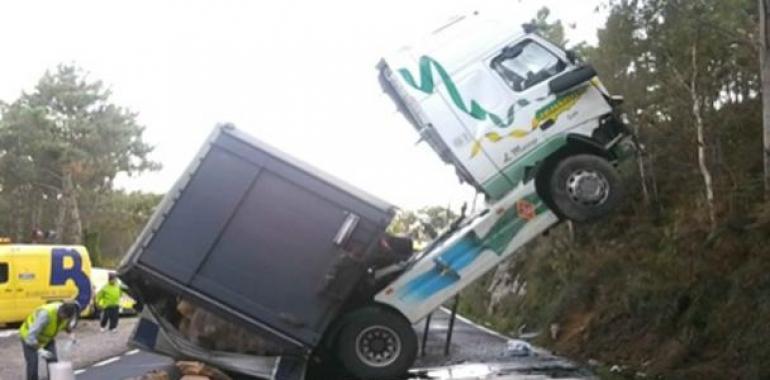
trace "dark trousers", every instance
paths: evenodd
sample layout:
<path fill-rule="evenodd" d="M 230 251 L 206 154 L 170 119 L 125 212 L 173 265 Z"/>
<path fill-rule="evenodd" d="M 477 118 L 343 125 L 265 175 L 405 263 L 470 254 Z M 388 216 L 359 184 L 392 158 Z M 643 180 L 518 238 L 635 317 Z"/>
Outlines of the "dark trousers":
<path fill-rule="evenodd" d="M 112 330 L 116 328 L 118 324 L 119 314 L 119 306 L 111 306 L 103 309 L 101 313 L 101 318 L 100 325 L 103 329 L 106 325 L 109 320 L 109 329 Z"/>
<path fill-rule="evenodd" d="M 38 356 L 36 347 L 31 347 L 23 342 L 22 343 L 24 357 L 26 364 L 26 375 L 27 380 L 38 380 Z M 53 353 L 53 357 L 47 361 L 48 363 L 57 361 L 56 347 L 54 339 L 43 348 Z"/>

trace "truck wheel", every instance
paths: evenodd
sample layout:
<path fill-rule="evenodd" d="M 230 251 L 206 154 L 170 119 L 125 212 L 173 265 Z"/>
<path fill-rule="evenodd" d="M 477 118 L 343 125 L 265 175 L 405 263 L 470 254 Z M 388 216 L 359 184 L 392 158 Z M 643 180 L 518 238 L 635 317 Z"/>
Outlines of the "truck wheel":
<path fill-rule="evenodd" d="M 621 179 L 616 169 L 605 159 L 596 155 L 582 154 L 567 157 L 558 163 L 551 174 L 549 182 L 549 189 L 552 203 L 557 208 L 556 212 L 569 220 L 580 222 L 591 222 L 603 217 L 615 210 L 622 200 L 624 191 Z"/>
<path fill-rule="evenodd" d="M 417 338 L 411 325 L 403 316 L 385 309 L 374 307 L 369 307 L 351 313 L 346 317 L 347 323 L 339 333 L 337 343 L 337 354 L 344 367 L 353 375 L 361 379 L 374 380 L 389 380 L 405 374 L 415 361 L 417 352 Z"/>

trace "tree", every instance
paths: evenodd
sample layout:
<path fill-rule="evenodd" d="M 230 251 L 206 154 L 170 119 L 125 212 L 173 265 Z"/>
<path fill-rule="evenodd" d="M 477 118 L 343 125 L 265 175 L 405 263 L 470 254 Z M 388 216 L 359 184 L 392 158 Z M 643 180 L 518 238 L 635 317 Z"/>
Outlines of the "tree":
<path fill-rule="evenodd" d="M 569 42 L 565 37 L 565 31 L 561 20 L 549 21 L 551 13 L 550 9 L 547 7 L 542 7 L 537 13 L 535 17 L 528 23 L 533 26 L 534 26 L 541 35 L 550 41 L 560 46 L 564 46 Z"/>
<path fill-rule="evenodd" d="M 162 195 L 140 192 L 127 192 L 118 190 L 110 192 L 102 196 L 98 209 L 91 214 L 85 236 L 92 242 L 93 246 L 99 246 L 101 265 L 108 267 L 114 266 L 122 255 L 126 253 L 148 221 L 155 209 L 162 199 Z"/>
<path fill-rule="evenodd" d="M 27 207 L 19 209 L 14 219 L 20 221 L 27 219 L 33 227 L 39 226 L 46 207 L 55 208 L 55 229 L 60 243 L 81 243 L 83 236 L 83 216 L 79 199 L 82 194 L 97 197 L 112 189 L 114 178 L 120 173 L 132 174 L 158 169 L 159 165 L 148 158 L 152 148 L 143 139 L 144 128 L 136 122 L 137 114 L 110 102 L 111 92 L 99 81 L 91 81 L 82 69 L 69 65 L 61 65 L 53 72 L 46 72 L 31 93 L 25 93 L 17 100 L 6 107 L 3 113 L 3 126 L 0 130 L 0 169 L 2 173 L 3 192 Z M 28 213 L 26 219 L 21 212 Z"/>
<path fill-rule="evenodd" d="M 458 216 L 448 208 L 436 206 L 422 208 L 416 211 L 400 211 L 394 219 L 388 229 L 388 232 L 395 235 L 404 235 L 409 236 L 421 244 L 426 244 L 433 240 L 433 235 L 447 229 L 450 225 Z"/>
<path fill-rule="evenodd" d="M 752 199 L 755 160 L 744 153 L 756 144 L 758 135 L 750 133 L 745 126 L 755 124 L 753 111 L 757 100 L 759 78 L 755 65 L 757 52 L 748 31 L 754 24 L 755 2 L 748 0 L 623 0 L 611 2 L 610 16 L 605 27 L 599 34 L 599 47 L 589 50 L 589 59 L 597 68 L 607 87 L 626 96 L 625 110 L 632 126 L 637 130 L 648 152 L 640 166 L 646 175 L 643 186 L 649 185 L 648 194 L 661 207 L 696 200 L 711 229 L 718 223 L 723 209 L 736 214 Z M 684 186 L 698 186 L 697 197 L 679 191 Z M 699 184 L 694 183 L 696 173 Z"/>
<path fill-rule="evenodd" d="M 759 0 L 760 32 L 760 57 L 762 84 L 763 114 L 763 146 L 764 168 L 764 180 L 765 198 L 770 200 L 770 34 L 768 17 L 770 17 L 770 0 Z"/>

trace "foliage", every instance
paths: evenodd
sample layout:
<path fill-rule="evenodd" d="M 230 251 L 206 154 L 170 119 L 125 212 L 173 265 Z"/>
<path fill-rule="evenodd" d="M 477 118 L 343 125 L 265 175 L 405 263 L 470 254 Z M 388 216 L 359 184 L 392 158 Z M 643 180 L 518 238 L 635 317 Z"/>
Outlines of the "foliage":
<path fill-rule="evenodd" d="M 396 216 L 389 227 L 388 232 L 394 235 L 399 235 L 412 237 L 416 242 L 418 246 L 424 245 L 433 240 L 432 236 L 448 228 L 452 222 L 458 217 L 451 209 L 436 206 L 422 208 L 416 211 L 400 211 Z"/>
<path fill-rule="evenodd" d="M 100 80 L 90 80 L 82 69 L 68 65 L 60 65 L 52 72 L 46 72 L 39 81 L 32 92 L 23 94 L 11 104 L 0 104 L 0 212 L 0 233 L 11 236 L 16 241 L 28 241 L 32 230 L 43 230 L 49 241 L 67 243 L 81 243 L 85 237 L 98 259 L 100 245 L 104 248 L 112 244 L 99 229 L 103 227 L 95 222 L 104 216 L 103 204 L 111 204 L 115 198 L 126 195 L 113 190 L 113 181 L 118 174 L 132 175 L 159 168 L 159 164 L 149 158 L 152 148 L 143 140 L 144 128 L 137 123 L 137 114 L 110 101 L 111 93 Z"/>
<path fill-rule="evenodd" d="M 765 344 L 770 335 L 766 322 L 770 314 L 767 247 L 770 243 L 770 206 L 762 197 L 762 134 L 756 0 L 621 0 L 608 2 L 609 18 L 599 33 L 599 45 L 580 49 L 611 91 L 625 96 L 626 117 L 645 148 L 637 169 L 626 174 L 630 198 L 622 211 L 595 225 L 578 225 L 571 229 L 563 224 L 528 246 L 510 267 L 510 278 L 520 277 L 526 284 L 526 295 L 508 293 L 492 315 L 487 314 L 491 300 L 488 287 L 494 282 L 491 275 L 467 290 L 461 310 L 512 334 L 520 328 L 542 331 L 539 342 L 576 357 L 617 364 L 668 378 L 770 378 L 770 348 Z M 716 224 L 711 227 L 706 199 L 706 190 L 698 155 L 699 148 L 703 148 L 705 168 L 712 173 Z M 698 144 L 695 105 L 699 106 L 704 142 Z M 552 323 L 561 327 L 556 341 L 547 333 Z"/>
<path fill-rule="evenodd" d="M 117 264 L 119 259 L 126 253 L 151 216 L 156 206 L 160 203 L 162 196 L 157 194 L 138 192 L 127 192 L 120 190 L 111 192 L 100 201 L 98 212 L 93 214 L 89 231 L 97 231 L 99 237 L 102 254 L 103 266 L 113 266 Z"/>
<path fill-rule="evenodd" d="M 568 42 L 565 36 L 565 31 L 561 20 L 549 21 L 551 13 L 550 8 L 544 7 L 537 11 L 536 17 L 531 20 L 529 24 L 535 27 L 538 33 L 552 42 L 560 46 L 566 46 Z"/>

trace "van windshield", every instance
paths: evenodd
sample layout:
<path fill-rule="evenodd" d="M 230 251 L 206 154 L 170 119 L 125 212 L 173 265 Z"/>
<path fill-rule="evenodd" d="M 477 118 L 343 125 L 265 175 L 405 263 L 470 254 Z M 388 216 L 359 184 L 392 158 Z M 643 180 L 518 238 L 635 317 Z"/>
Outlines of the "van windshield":
<path fill-rule="evenodd" d="M 491 66 L 507 83 L 514 91 L 520 92 L 532 87 L 548 79 L 561 72 L 566 68 L 566 64 L 556 56 L 534 41 L 527 40 L 511 48 L 506 48 L 503 53 L 494 59 Z"/>

